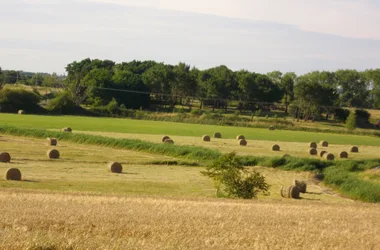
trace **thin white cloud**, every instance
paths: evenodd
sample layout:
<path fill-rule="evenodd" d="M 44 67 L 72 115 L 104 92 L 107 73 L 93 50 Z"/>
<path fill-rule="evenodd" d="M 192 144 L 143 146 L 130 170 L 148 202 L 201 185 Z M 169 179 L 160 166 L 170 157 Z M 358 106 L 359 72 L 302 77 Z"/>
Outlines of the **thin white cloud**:
<path fill-rule="evenodd" d="M 180 11 L 216 15 L 227 17 L 276 22 L 298 26 L 302 30 L 331 34 L 347 37 L 380 39 L 380 31 L 377 26 L 380 22 L 380 9 L 375 1 L 365 0 L 290 0 L 286 1 L 282 0 L 207 0 L 134 0 L 81 0 L 84 1 L 93 2 L 112 3 L 133 6 L 150 7 Z"/>

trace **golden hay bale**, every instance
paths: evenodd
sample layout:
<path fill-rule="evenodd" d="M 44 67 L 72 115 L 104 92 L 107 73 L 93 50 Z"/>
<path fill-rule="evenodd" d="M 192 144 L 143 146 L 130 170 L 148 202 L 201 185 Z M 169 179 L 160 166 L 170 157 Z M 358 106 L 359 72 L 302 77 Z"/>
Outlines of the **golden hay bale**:
<path fill-rule="evenodd" d="M 334 155 L 330 153 L 326 153 L 324 156 L 325 159 L 331 161 L 335 159 L 335 156 Z"/>
<path fill-rule="evenodd" d="M 310 155 L 317 155 L 318 153 L 317 149 L 313 148 L 310 148 L 308 152 L 309 152 Z"/>
<path fill-rule="evenodd" d="M 23 110 L 18 110 L 18 114 L 23 115 L 21 114 L 25 114 L 27 113 Z"/>
<path fill-rule="evenodd" d="M 222 138 L 222 137 L 221 133 L 217 132 L 215 133 L 214 134 L 214 138 Z"/>
<path fill-rule="evenodd" d="M 111 162 L 110 164 L 109 162 L 108 169 L 113 173 L 122 173 L 122 165 L 120 163 L 116 162 Z"/>
<path fill-rule="evenodd" d="M 239 140 L 238 144 L 241 146 L 246 146 L 247 145 L 247 141 L 244 139 L 240 139 L 242 140 Z"/>
<path fill-rule="evenodd" d="M 69 127 L 65 127 L 67 128 L 64 128 L 63 127 L 62 132 L 72 132 L 72 129 Z"/>
<path fill-rule="evenodd" d="M 7 163 L 11 161 L 11 157 L 9 153 L 5 152 L 1 152 L 0 155 L 0 162 Z"/>
<path fill-rule="evenodd" d="M 320 144 L 322 147 L 328 147 L 329 143 L 326 141 L 321 141 Z"/>
<path fill-rule="evenodd" d="M 166 144 L 174 144 L 174 141 L 171 139 L 167 139 L 163 142 Z"/>
<path fill-rule="evenodd" d="M 168 136 L 163 136 L 162 138 L 162 142 L 165 142 L 166 139 L 170 139 L 170 137 Z"/>
<path fill-rule="evenodd" d="M 271 131 L 275 130 L 275 128 L 272 124 L 270 127 L 269 125 L 269 130 L 273 130 Z"/>
<path fill-rule="evenodd" d="M 239 135 L 235 138 L 238 140 L 246 139 L 245 138 L 245 136 L 243 135 Z"/>
<path fill-rule="evenodd" d="M 348 153 L 345 151 L 343 151 L 339 153 L 339 156 L 342 160 L 344 157 L 344 159 L 348 158 Z"/>
<path fill-rule="evenodd" d="M 206 142 L 210 142 L 211 140 L 210 136 L 206 135 L 205 134 L 202 138 L 202 140 Z"/>
<path fill-rule="evenodd" d="M 300 190 L 295 186 L 289 186 L 285 187 L 282 187 L 281 190 L 281 196 L 285 198 L 291 198 L 296 199 L 300 198 L 299 193 L 300 195 Z"/>
<path fill-rule="evenodd" d="M 280 151 L 280 146 L 276 144 L 272 146 L 272 151 Z"/>
<path fill-rule="evenodd" d="M 47 156 L 51 159 L 59 159 L 60 155 L 59 151 L 55 149 L 51 149 L 53 150 L 49 150 L 47 153 Z"/>
<path fill-rule="evenodd" d="M 320 157 L 322 157 L 328 152 L 326 151 L 321 151 L 319 154 Z"/>
<path fill-rule="evenodd" d="M 353 146 L 350 148 L 350 152 L 354 153 L 358 153 L 359 151 L 358 147 L 357 146 Z"/>
<path fill-rule="evenodd" d="M 11 168 L 6 171 L 5 179 L 8 180 L 20 181 L 22 176 L 20 170 L 16 168 Z"/>
<path fill-rule="evenodd" d="M 47 138 L 47 145 L 50 146 L 57 146 L 57 139 L 53 138 Z"/>
<path fill-rule="evenodd" d="M 317 147 L 317 143 L 313 142 L 312 141 L 309 145 L 309 148 L 313 148 L 316 149 Z"/>
<path fill-rule="evenodd" d="M 301 181 L 295 180 L 295 186 L 299 189 L 300 193 L 306 193 L 307 185 L 305 181 Z"/>

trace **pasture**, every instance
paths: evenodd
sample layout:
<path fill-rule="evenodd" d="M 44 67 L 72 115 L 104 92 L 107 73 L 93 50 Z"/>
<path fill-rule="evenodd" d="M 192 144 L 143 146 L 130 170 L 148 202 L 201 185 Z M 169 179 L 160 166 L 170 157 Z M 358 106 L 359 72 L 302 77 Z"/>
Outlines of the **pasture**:
<path fill-rule="evenodd" d="M 371 136 L 365 136 L 341 134 L 317 133 L 308 132 L 279 130 L 271 131 L 267 129 L 235 127 L 180 123 L 139 120 L 112 118 L 79 117 L 75 116 L 46 116 L 28 115 L 6 114 L 0 114 L 0 124 L 3 126 L 11 126 L 23 128 L 50 129 L 59 130 L 66 126 L 71 126 L 74 130 L 97 132 L 131 133 L 134 134 L 150 134 L 163 135 L 167 134 L 175 136 L 188 136 L 199 137 L 205 134 L 211 135 L 216 132 L 222 133 L 224 139 L 231 139 L 235 138 L 237 134 L 243 134 L 249 140 L 281 141 L 286 142 L 306 142 L 326 140 L 333 144 L 357 145 L 376 146 L 380 146 L 380 142 L 379 138 Z"/>

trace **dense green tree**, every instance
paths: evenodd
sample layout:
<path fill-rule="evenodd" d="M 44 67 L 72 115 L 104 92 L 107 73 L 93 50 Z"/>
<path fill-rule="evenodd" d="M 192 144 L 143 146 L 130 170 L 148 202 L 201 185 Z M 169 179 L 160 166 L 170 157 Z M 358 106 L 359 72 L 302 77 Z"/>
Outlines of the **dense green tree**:
<path fill-rule="evenodd" d="M 289 72 L 284 74 L 281 80 L 281 88 L 284 94 L 283 101 L 285 105 L 285 113 L 288 113 L 288 107 L 290 102 L 294 100 L 294 87 L 297 77 L 295 73 L 293 72 Z"/>
<path fill-rule="evenodd" d="M 340 93 L 339 99 L 339 103 L 341 106 L 354 107 L 368 107 L 368 99 L 370 92 L 368 87 L 369 87 L 364 74 L 359 72 L 355 70 L 337 70 L 335 76 L 336 74 L 337 87 Z"/>
<path fill-rule="evenodd" d="M 365 70 L 364 75 L 366 78 L 367 82 L 370 87 L 371 90 L 370 95 L 371 95 L 370 102 L 370 106 L 376 108 L 380 108 L 380 68 L 378 69 Z"/>

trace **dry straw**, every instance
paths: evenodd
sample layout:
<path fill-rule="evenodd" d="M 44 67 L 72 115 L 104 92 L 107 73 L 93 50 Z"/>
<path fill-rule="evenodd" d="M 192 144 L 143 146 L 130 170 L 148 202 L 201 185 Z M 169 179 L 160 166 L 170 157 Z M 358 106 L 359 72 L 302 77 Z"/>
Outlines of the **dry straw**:
<path fill-rule="evenodd" d="M 47 138 L 47 145 L 50 146 L 57 146 L 57 139 L 55 138 Z"/>
<path fill-rule="evenodd" d="M 47 153 L 47 156 L 51 159 L 59 159 L 60 155 L 59 151 L 55 149 L 51 149 L 53 150 L 49 150 Z"/>
<path fill-rule="evenodd" d="M 326 151 L 322 151 L 319 153 L 320 157 L 322 157 L 328 152 Z"/>
<path fill-rule="evenodd" d="M 326 141 L 321 141 L 320 144 L 322 147 L 328 147 L 329 143 Z"/>
<path fill-rule="evenodd" d="M 5 152 L 1 152 L 0 155 L 0 162 L 7 163 L 11 161 L 11 157 L 9 153 Z"/>
<path fill-rule="evenodd" d="M 217 132 L 215 133 L 214 134 L 214 138 L 222 138 L 222 137 L 221 133 Z"/>
<path fill-rule="evenodd" d="M 350 152 L 354 153 L 358 153 L 359 152 L 359 148 L 357 146 L 353 146 L 350 148 Z"/>
<path fill-rule="evenodd" d="M 122 173 L 122 165 L 120 163 L 116 162 L 112 162 L 108 164 L 108 168 L 110 172 L 111 171 L 113 173 Z"/>
<path fill-rule="evenodd" d="M 243 135 L 237 135 L 236 139 L 239 140 L 245 139 L 245 136 Z"/>
<path fill-rule="evenodd" d="M 306 193 L 307 185 L 305 181 L 301 181 L 295 180 L 295 186 L 299 189 L 300 193 Z"/>
<path fill-rule="evenodd" d="M 241 146 L 246 146 L 247 145 L 247 141 L 245 139 L 241 139 L 241 141 L 240 139 L 238 144 Z"/>
<path fill-rule="evenodd" d="M 171 138 L 168 136 L 163 136 L 162 138 L 162 142 L 166 142 L 164 141 Z"/>
<path fill-rule="evenodd" d="M 347 159 L 348 157 L 348 153 L 346 151 L 342 151 L 341 153 L 340 151 L 339 157 L 342 159 Z"/>
<path fill-rule="evenodd" d="M 6 171 L 5 179 L 8 180 L 20 181 L 22 177 L 20 170 L 16 168 L 11 168 Z"/>
<path fill-rule="evenodd" d="M 18 114 L 23 115 L 21 114 L 25 114 L 27 113 L 23 110 L 18 110 Z"/>
<path fill-rule="evenodd" d="M 174 144 L 174 141 L 171 139 L 167 139 L 163 142 L 166 144 Z"/>
<path fill-rule="evenodd" d="M 280 151 L 280 146 L 276 144 L 272 146 L 272 151 Z"/>
<path fill-rule="evenodd" d="M 326 153 L 324 156 L 325 159 L 331 161 L 335 159 L 335 156 L 334 155 L 330 153 Z"/>
<path fill-rule="evenodd" d="M 300 190 L 295 186 L 289 186 L 285 187 L 282 187 L 281 190 L 281 196 L 285 198 L 291 198 L 296 199 L 300 198 Z"/>
<path fill-rule="evenodd" d="M 210 136 L 206 135 L 205 134 L 202 138 L 202 140 L 206 142 L 210 142 L 211 140 Z"/>
<path fill-rule="evenodd" d="M 72 129 L 69 127 L 65 127 L 67 128 L 64 128 L 63 127 L 62 132 L 72 132 Z"/>
<path fill-rule="evenodd" d="M 309 154 L 312 155 L 317 155 L 318 153 L 317 149 L 313 148 L 310 148 L 309 150 Z"/>
<path fill-rule="evenodd" d="M 309 148 L 315 148 L 316 150 L 317 146 L 317 143 L 313 142 L 312 141 L 309 145 Z"/>

